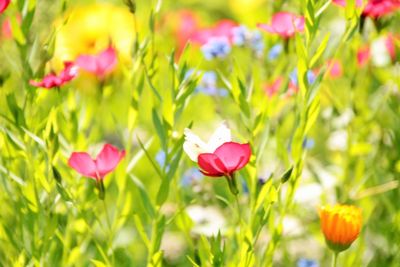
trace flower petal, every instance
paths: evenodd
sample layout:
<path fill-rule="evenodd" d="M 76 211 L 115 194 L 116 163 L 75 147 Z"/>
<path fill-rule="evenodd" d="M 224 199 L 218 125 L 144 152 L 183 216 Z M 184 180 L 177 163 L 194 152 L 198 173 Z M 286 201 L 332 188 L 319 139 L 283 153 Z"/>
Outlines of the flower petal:
<path fill-rule="evenodd" d="M 224 176 L 227 172 L 227 170 L 220 159 L 215 155 L 211 153 L 203 153 L 198 156 L 198 164 L 201 169 L 201 171 L 204 175 L 216 177 Z"/>
<path fill-rule="evenodd" d="M 250 144 L 241 144 L 233 142 L 228 142 L 217 148 L 214 153 L 222 162 L 229 174 L 244 167 L 248 162 L 250 158 L 251 154 Z"/>
<path fill-rule="evenodd" d="M 68 165 L 84 176 L 96 179 L 97 175 L 96 174 L 96 165 L 93 159 L 87 153 L 83 152 L 73 152 L 70 157 L 68 163 Z"/>
<path fill-rule="evenodd" d="M 106 144 L 98 155 L 95 161 L 96 166 L 100 176 L 102 178 L 107 174 L 115 169 L 118 164 L 125 155 L 125 151 L 124 150 L 120 151 L 115 147 L 109 144 Z"/>

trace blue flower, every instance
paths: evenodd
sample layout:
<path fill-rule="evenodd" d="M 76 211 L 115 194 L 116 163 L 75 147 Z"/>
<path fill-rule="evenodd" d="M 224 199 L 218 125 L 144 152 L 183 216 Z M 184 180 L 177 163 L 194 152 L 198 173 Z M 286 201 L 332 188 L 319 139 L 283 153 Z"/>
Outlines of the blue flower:
<path fill-rule="evenodd" d="M 184 188 L 185 187 L 192 185 L 194 183 L 202 180 L 204 176 L 203 175 L 197 168 L 191 168 L 185 172 L 181 180 L 181 184 Z"/>
<path fill-rule="evenodd" d="M 237 27 L 236 27 L 232 29 L 233 37 L 233 43 L 238 46 L 245 46 L 250 47 L 257 56 L 261 55 L 264 49 L 264 43 L 262 34 L 257 30 L 252 31 L 247 28 L 246 26 L 242 25 Z"/>
<path fill-rule="evenodd" d="M 302 259 L 299 259 L 297 263 L 297 267 L 319 267 L 319 265 L 317 261 L 310 259 L 300 258 Z"/>
<path fill-rule="evenodd" d="M 272 47 L 271 48 L 268 53 L 268 58 L 269 60 L 273 60 L 277 58 L 281 53 L 283 50 L 283 45 L 281 44 L 277 44 Z"/>
<path fill-rule="evenodd" d="M 296 68 L 289 74 L 289 78 L 292 83 L 297 86 L 298 86 L 298 79 L 297 72 L 297 68 Z M 313 71 L 309 70 L 307 72 L 307 79 L 309 84 L 313 84 L 315 82 L 316 78 L 316 77 Z"/>
<path fill-rule="evenodd" d="M 201 47 L 204 56 L 207 60 L 211 60 L 215 58 L 223 58 L 227 56 L 230 52 L 231 50 L 231 46 L 228 39 L 225 37 L 220 37 L 218 38 L 212 38 L 205 44 Z"/>
<path fill-rule="evenodd" d="M 244 46 L 246 42 L 246 37 L 248 34 L 248 30 L 246 26 L 242 25 L 237 27 L 236 27 L 232 29 L 233 37 L 233 43 L 236 45 L 240 46 Z"/>
<path fill-rule="evenodd" d="M 164 168 L 166 163 L 166 153 L 162 150 L 160 150 L 156 155 L 155 160 L 156 158 L 157 163 L 159 164 L 161 168 Z M 166 167 L 166 171 L 168 172 L 170 167 L 169 165 L 167 166 Z"/>
<path fill-rule="evenodd" d="M 312 149 L 314 147 L 315 143 L 314 139 L 305 137 L 303 141 L 303 145 L 302 143 L 303 148 L 308 149 Z"/>

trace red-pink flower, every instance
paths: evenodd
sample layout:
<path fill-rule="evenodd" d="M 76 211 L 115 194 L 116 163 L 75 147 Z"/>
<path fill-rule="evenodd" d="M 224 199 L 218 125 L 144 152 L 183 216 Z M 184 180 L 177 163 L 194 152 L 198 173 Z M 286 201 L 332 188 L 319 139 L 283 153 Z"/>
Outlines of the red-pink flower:
<path fill-rule="evenodd" d="M 343 7 L 347 6 L 346 5 L 347 0 L 333 0 L 333 3 L 339 5 Z M 356 0 L 356 7 L 361 7 L 362 5 L 362 0 Z"/>
<path fill-rule="evenodd" d="M 237 23 L 234 22 L 230 20 L 225 19 L 218 22 L 215 26 L 207 28 L 198 29 L 190 36 L 190 40 L 201 45 L 203 45 L 207 43 L 211 38 L 216 38 L 225 37 L 231 42 L 232 42 L 233 36 L 233 28 L 237 27 Z"/>
<path fill-rule="evenodd" d="M 40 81 L 30 80 L 29 83 L 33 86 L 38 87 L 42 87 L 48 89 L 54 88 L 55 87 L 59 87 L 70 81 L 76 77 L 78 70 L 77 66 L 72 62 L 64 62 L 64 68 L 60 73 L 59 75 L 54 74 L 56 73 L 51 73 L 47 75 Z"/>
<path fill-rule="evenodd" d="M 7 39 L 11 39 L 12 37 L 11 20 L 10 18 L 6 18 L 3 22 L 2 27 L 2 36 Z M 17 14 L 19 15 L 16 16 L 17 22 L 20 26 L 22 22 L 21 15 Z"/>
<path fill-rule="evenodd" d="M 363 11 L 362 15 L 370 17 L 375 19 L 394 12 L 398 9 L 400 8 L 400 1 L 398 0 L 369 0 Z"/>
<path fill-rule="evenodd" d="M 358 67 L 362 67 L 369 63 L 368 62 L 370 58 L 370 50 L 369 46 L 365 46 L 360 48 L 359 48 L 357 52 L 357 63 Z"/>
<path fill-rule="evenodd" d="M 0 0 L 0 14 L 4 12 L 8 6 L 10 4 L 11 0 Z"/>
<path fill-rule="evenodd" d="M 263 88 L 265 92 L 268 96 L 268 97 L 272 97 L 274 95 L 279 91 L 282 86 L 284 80 L 283 77 L 279 76 L 281 77 L 277 77 L 272 83 L 266 84 L 263 87 Z"/>
<path fill-rule="evenodd" d="M 395 60 L 396 58 L 395 38 L 392 34 L 391 34 L 389 33 L 385 41 L 385 45 L 388 52 L 392 60 Z"/>
<path fill-rule="evenodd" d="M 289 12 L 279 12 L 274 14 L 270 25 L 261 23 L 257 24 L 257 27 L 271 33 L 277 34 L 284 38 L 289 38 L 295 35 L 296 32 L 304 32 L 304 23 L 305 21 L 303 16 L 299 16 Z"/>
<path fill-rule="evenodd" d="M 104 76 L 112 71 L 115 67 L 117 63 L 117 57 L 116 50 L 110 45 L 108 48 L 98 54 L 94 55 L 80 55 L 76 60 L 76 64 L 82 69 L 96 75 L 100 78 L 104 78 Z"/>
<path fill-rule="evenodd" d="M 332 78 L 338 78 L 342 76 L 343 74 L 343 70 L 341 62 L 338 60 L 332 59 L 334 60 L 330 60 L 327 62 L 328 66 L 329 76 Z"/>
<path fill-rule="evenodd" d="M 233 142 L 226 142 L 219 147 L 212 153 L 205 153 L 199 154 L 198 159 L 198 163 L 201 172 L 205 175 L 213 177 L 223 177 L 221 176 L 231 177 L 235 171 L 242 169 L 248 162 L 250 158 L 251 154 L 251 149 L 249 144 L 241 144 Z"/>
<path fill-rule="evenodd" d="M 88 153 L 84 152 L 73 152 L 69 158 L 68 165 L 74 169 L 79 173 L 84 176 L 98 180 L 102 180 L 106 175 L 114 170 L 122 159 L 124 158 L 125 154 L 124 150 L 120 151 L 115 147 L 109 144 L 105 144 L 102 149 L 100 153 L 97 155 L 96 159 L 92 159 Z"/>

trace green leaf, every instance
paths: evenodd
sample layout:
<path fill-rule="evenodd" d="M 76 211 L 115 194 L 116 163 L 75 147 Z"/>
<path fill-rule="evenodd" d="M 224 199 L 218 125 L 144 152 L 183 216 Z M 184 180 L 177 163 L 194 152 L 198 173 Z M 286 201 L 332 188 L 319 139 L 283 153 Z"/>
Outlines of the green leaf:
<path fill-rule="evenodd" d="M 134 183 L 137 187 L 141 196 L 141 199 L 144 207 L 146 211 L 150 217 L 154 218 L 156 213 L 155 210 L 154 205 L 153 205 L 149 196 L 146 189 L 141 181 L 135 176 L 131 174 L 129 176 Z"/>

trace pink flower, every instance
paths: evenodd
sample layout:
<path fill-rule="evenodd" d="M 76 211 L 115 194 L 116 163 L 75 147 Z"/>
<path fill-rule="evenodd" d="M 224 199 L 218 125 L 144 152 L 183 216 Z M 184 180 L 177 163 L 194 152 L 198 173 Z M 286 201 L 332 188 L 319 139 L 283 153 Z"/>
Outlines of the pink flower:
<path fill-rule="evenodd" d="M 69 158 L 68 165 L 74 169 L 79 173 L 84 176 L 98 180 L 102 180 L 106 175 L 114 170 L 122 159 L 124 158 L 125 154 L 124 150 L 120 151 L 113 146 L 109 144 L 105 144 L 102 149 L 100 153 L 97 155 L 96 159 L 92 159 L 88 153 L 84 152 L 73 152 Z"/>
<path fill-rule="evenodd" d="M 11 39 L 13 37 L 12 32 L 11 26 L 11 22 L 10 18 L 6 18 L 3 22 L 2 27 L 2 36 L 7 39 Z M 19 13 L 16 17 L 18 24 L 21 25 L 22 21 L 21 16 Z"/>
<path fill-rule="evenodd" d="M 76 60 L 76 64 L 82 69 L 96 75 L 100 78 L 104 78 L 104 76 L 112 71 L 115 67 L 117 63 L 117 59 L 116 50 L 110 45 L 108 48 L 96 55 L 80 55 Z"/>
<path fill-rule="evenodd" d="M 226 142 L 220 146 L 212 153 L 203 153 L 198 155 L 198 163 L 201 172 L 205 175 L 213 177 L 223 177 L 221 176 L 231 177 L 235 171 L 242 169 L 248 162 L 250 158 L 251 154 L 251 149 L 249 144 L 241 144 L 233 142 Z"/>
<path fill-rule="evenodd" d="M 203 45 L 207 43 L 210 39 L 214 38 L 218 38 L 225 37 L 232 43 L 233 35 L 233 28 L 237 27 L 236 23 L 230 20 L 220 20 L 215 26 L 196 30 L 190 37 L 190 40 L 201 45 Z"/>
<path fill-rule="evenodd" d="M 343 7 L 347 6 L 346 5 L 347 0 L 333 0 L 333 3 L 339 5 Z M 361 7 L 362 5 L 362 0 L 356 0 L 356 7 Z"/>
<path fill-rule="evenodd" d="M 269 84 L 265 84 L 263 87 L 263 88 L 265 92 L 268 96 L 268 97 L 272 97 L 274 95 L 279 91 L 282 86 L 284 80 L 283 77 L 279 76 L 281 77 L 276 78 L 273 82 Z"/>
<path fill-rule="evenodd" d="M 362 15 L 370 17 L 376 19 L 385 15 L 387 15 L 394 12 L 398 9 L 400 8 L 400 1 L 398 0 L 369 0 L 363 11 Z"/>
<path fill-rule="evenodd" d="M 281 35 L 282 38 L 289 38 L 295 35 L 296 32 L 304 32 L 304 16 L 298 16 L 292 13 L 286 12 L 278 12 L 272 16 L 272 21 L 270 25 L 260 23 L 256 26 L 270 33 Z"/>
<path fill-rule="evenodd" d="M 48 89 L 54 88 L 55 87 L 59 87 L 70 81 L 76 77 L 78 70 L 77 66 L 74 63 L 70 62 L 64 62 L 64 69 L 59 73 L 61 74 L 57 75 L 53 73 L 51 73 L 47 75 L 40 81 L 30 80 L 29 83 L 33 86 L 38 87 L 42 87 Z"/>
<path fill-rule="evenodd" d="M 369 63 L 368 62 L 370 58 L 370 50 L 369 46 L 365 46 L 360 48 L 359 48 L 357 52 L 357 63 L 358 67 L 362 67 Z"/>
<path fill-rule="evenodd" d="M 10 4 L 11 0 L 0 0 L 0 14 L 4 12 L 8 6 Z"/>
<path fill-rule="evenodd" d="M 385 41 L 385 45 L 388 52 L 390 56 L 393 61 L 396 59 L 395 39 L 392 34 L 388 34 L 388 35 Z"/>
<path fill-rule="evenodd" d="M 342 76 L 343 75 L 343 71 L 341 62 L 338 60 L 332 59 L 334 60 L 329 60 L 327 64 L 328 64 L 328 68 L 329 74 L 331 78 L 338 78 Z"/>

